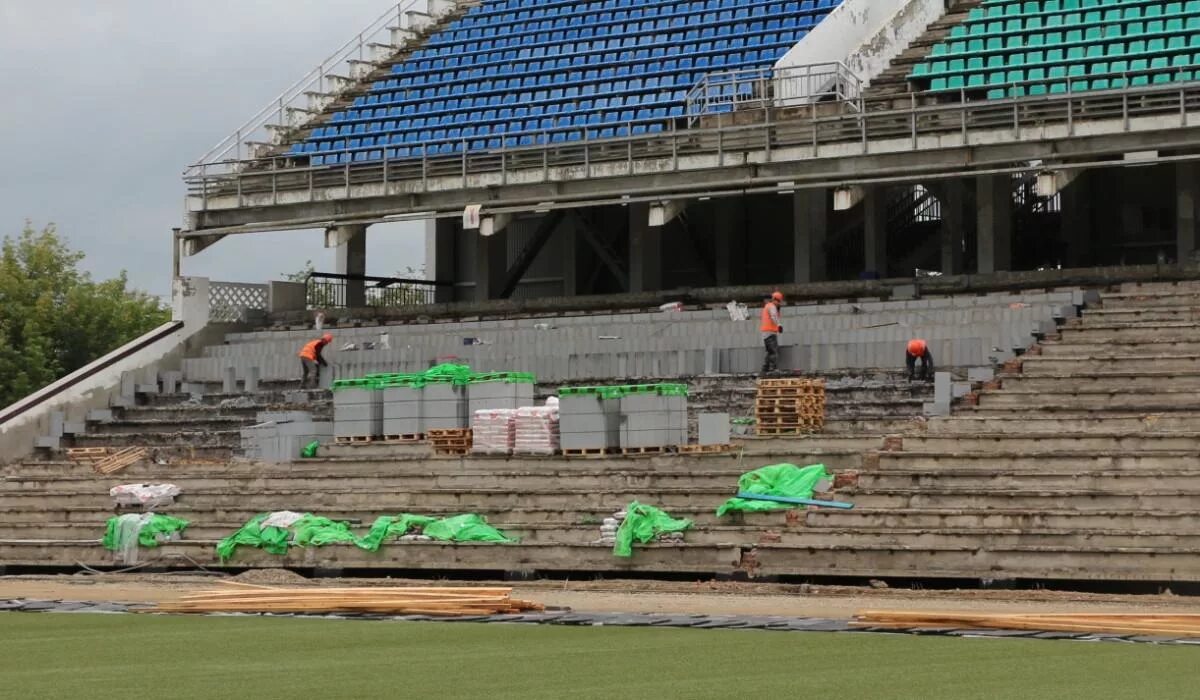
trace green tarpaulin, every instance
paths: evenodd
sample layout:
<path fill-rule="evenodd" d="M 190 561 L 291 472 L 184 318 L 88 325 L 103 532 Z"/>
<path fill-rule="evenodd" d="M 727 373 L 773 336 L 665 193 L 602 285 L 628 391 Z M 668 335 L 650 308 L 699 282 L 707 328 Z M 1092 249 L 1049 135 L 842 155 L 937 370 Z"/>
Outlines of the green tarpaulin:
<path fill-rule="evenodd" d="M 138 545 L 144 547 L 153 548 L 158 546 L 160 534 L 166 539 L 176 532 L 182 533 L 189 525 L 188 521 L 170 516 L 157 514 L 149 514 L 145 521 L 137 531 Z M 117 551 L 127 544 L 123 540 L 122 530 L 119 526 L 122 515 L 108 519 L 106 526 L 106 531 L 102 541 L 103 546 L 110 551 Z M 130 517 L 144 518 L 139 515 Z"/>
<path fill-rule="evenodd" d="M 659 534 L 682 531 L 691 527 L 693 521 L 685 519 L 674 519 L 660 509 L 633 501 L 626 507 L 626 516 L 617 531 L 613 552 L 616 557 L 631 557 L 633 552 L 632 545 L 634 541 L 646 543 L 655 539 Z"/>
<path fill-rule="evenodd" d="M 306 513 L 288 528 L 270 526 L 262 528 L 261 523 L 271 514 L 263 513 L 254 517 L 232 535 L 220 541 L 216 547 L 221 562 L 228 561 L 239 546 L 249 546 L 262 549 L 270 554 L 281 555 L 286 554 L 290 545 L 305 546 L 320 546 L 339 543 L 353 543 L 357 539 L 346 523 Z"/>
<path fill-rule="evenodd" d="M 812 498 L 815 485 L 822 480 L 833 480 L 822 464 L 812 465 L 801 468 L 791 464 L 779 464 L 760 468 L 742 475 L 738 481 L 738 493 L 745 493 L 796 498 Z M 756 512 L 790 509 L 803 506 L 777 502 L 748 500 L 735 497 L 727 501 L 717 509 L 716 514 L 720 517 L 731 511 Z"/>
<path fill-rule="evenodd" d="M 513 542 L 518 541 L 508 537 L 487 523 L 485 518 L 476 514 L 464 514 L 443 519 L 411 514 L 402 514 L 395 516 L 384 516 L 377 518 L 367 535 L 355 541 L 358 547 L 371 551 L 377 551 L 382 544 L 389 540 L 396 539 L 417 529 L 423 534 L 434 540 L 449 542 Z"/>
<path fill-rule="evenodd" d="M 294 524 L 291 529 L 294 534 L 292 542 L 298 546 L 321 546 L 340 543 L 351 543 L 356 541 L 356 537 L 345 522 L 335 521 L 322 517 L 307 514 Z"/>

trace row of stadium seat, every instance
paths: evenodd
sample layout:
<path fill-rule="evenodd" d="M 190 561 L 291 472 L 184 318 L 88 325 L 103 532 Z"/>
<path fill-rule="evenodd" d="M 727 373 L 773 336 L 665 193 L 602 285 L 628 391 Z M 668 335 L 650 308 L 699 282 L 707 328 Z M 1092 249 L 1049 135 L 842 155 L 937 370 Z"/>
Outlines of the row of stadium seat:
<path fill-rule="evenodd" d="M 688 90 L 710 72 L 769 68 L 842 0 L 551 0 L 535 3 L 486 0 L 427 39 L 425 46 L 391 69 L 393 77 L 378 80 L 348 108 L 335 113 L 290 152 L 309 157 L 314 165 L 421 156 L 545 143 L 559 143 L 663 132 L 684 115 Z"/>
<path fill-rule="evenodd" d="M 984 6 L 972 10 L 964 23 L 952 29 L 949 39 L 933 48 L 929 59 L 916 65 L 908 78 L 926 84 L 931 91 L 985 90 L 988 98 L 1016 97 L 1169 83 L 1194 79 L 1192 68 L 1200 64 L 1200 0 L 987 0 Z"/>

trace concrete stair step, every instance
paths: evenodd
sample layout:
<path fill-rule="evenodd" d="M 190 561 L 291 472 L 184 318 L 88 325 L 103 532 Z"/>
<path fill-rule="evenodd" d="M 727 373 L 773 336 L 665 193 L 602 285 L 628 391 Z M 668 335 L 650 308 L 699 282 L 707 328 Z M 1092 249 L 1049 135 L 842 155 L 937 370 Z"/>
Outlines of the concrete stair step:
<path fill-rule="evenodd" d="M 1045 342 L 1041 344 L 1041 356 L 1085 356 L 1090 357 L 1127 356 L 1132 354 L 1171 355 L 1200 355 L 1200 339 L 1191 340 L 1170 338 L 1152 338 L 1141 340 L 1126 338 L 1110 338 L 1101 341 L 1082 343 Z"/>
<path fill-rule="evenodd" d="M 1194 390 L 1174 391 L 1134 392 L 1118 390 L 1066 393 L 1051 393 L 1032 390 L 1001 389 L 994 391 L 983 391 L 978 398 L 978 408 L 985 409 L 1012 407 L 1025 410 L 1054 409 L 1111 411 L 1132 410 L 1192 410 L 1200 408 L 1200 400 Z"/>
<path fill-rule="evenodd" d="M 1134 367 L 1103 373 L 1067 373 L 1059 375 L 1049 375 L 1033 376 L 1021 374 L 999 375 L 1003 390 L 1037 391 L 1045 393 L 1056 393 L 1064 390 L 1093 391 L 1143 391 L 1167 388 L 1176 389 L 1200 389 L 1200 371 L 1182 372 L 1160 371 L 1139 371 Z"/>
<path fill-rule="evenodd" d="M 1015 469 L 1000 472 L 985 471 L 977 469 L 940 469 L 936 471 L 889 468 L 878 472 L 862 473 L 859 478 L 859 488 L 876 489 L 932 487 L 942 489 L 986 489 L 1004 490 L 1013 489 L 1077 489 L 1118 493 L 1135 493 L 1158 488 L 1200 489 L 1200 468 L 1178 469 L 1113 470 L 1103 469 L 1087 472 L 1069 469 L 1063 470 Z"/>
<path fill-rule="evenodd" d="M 953 507 L 944 508 L 874 509 L 856 505 L 853 510 L 813 509 L 804 514 L 807 527 L 844 529 L 881 528 L 963 529 L 1075 532 L 1081 540 L 1093 532 L 1123 532 L 1157 534 L 1200 535 L 1200 519 L 1195 518 L 1193 510 L 1155 511 L 1133 508 L 1104 509 L 1081 511 L 1074 509 L 1052 509 L 1032 511 L 1024 507 L 982 510 Z"/>
<path fill-rule="evenodd" d="M 1145 491 L 1130 493 L 1076 489 L 1061 490 L 1041 489 L 998 491 L 986 488 L 944 488 L 923 487 L 919 488 L 860 489 L 845 494 L 844 498 L 864 508 L 904 508 L 955 507 L 969 509 L 1011 509 L 1023 507 L 1032 512 L 1073 508 L 1081 511 L 1139 507 L 1151 510 L 1177 510 L 1193 506 L 1200 494 L 1200 489 L 1185 491 Z"/>
<path fill-rule="evenodd" d="M 1193 450 L 1117 453 L 1105 450 L 1085 452 L 1049 451 L 1037 451 L 1036 442 L 1027 449 L 1015 451 L 962 452 L 956 451 L 934 452 L 880 452 L 879 467 L 881 471 L 902 470 L 923 470 L 932 471 L 945 469 L 982 470 L 994 473 L 1009 470 L 1027 469 L 1082 473 L 1102 471 L 1143 470 L 1149 471 L 1166 470 L 1184 470 L 1200 465 L 1200 451 Z"/>
<path fill-rule="evenodd" d="M 1136 367 L 1141 370 L 1164 371 L 1191 371 L 1200 365 L 1200 354 L 1182 354 L 1148 355 L 1125 354 L 1101 357 L 1093 357 L 1084 355 L 1074 356 L 1027 356 L 1023 358 L 1022 373 L 1031 376 L 1058 375 L 1067 372 L 1100 373 L 1107 371 L 1131 367 Z"/>
<path fill-rule="evenodd" d="M 1064 432 L 1105 434 L 1112 433 L 1144 432 L 1148 434 L 1188 433 L 1200 431 L 1200 412 L 1181 411 L 1162 414 L 1132 411 L 1101 413 L 1093 411 L 1060 412 L 1044 411 L 1017 411 L 1006 408 L 987 411 L 957 407 L 953 416 L 929 420 L 925 425 L 924 435 L 965 435 L 987 433 L 1028 434 L 1040 439 L 1047 435 Z"/>
<path fill-rule="evenodd" d="M 1028 432 L 951 435 L 928 434 L 923 436 L 904 437 L 901 453 L 908 451 L 932 453 L 945 452 L 976 452 L 997 451 L 1009 453 L 1030 447 L 1038 451 L 1071 451 L 1116 452 L 1125 453 L 1170 450 L 1200 450 L 1200 432 L 1149 433 L 1137 432 L 1070 433 L 1055 431 L 1032 439 Z"/>

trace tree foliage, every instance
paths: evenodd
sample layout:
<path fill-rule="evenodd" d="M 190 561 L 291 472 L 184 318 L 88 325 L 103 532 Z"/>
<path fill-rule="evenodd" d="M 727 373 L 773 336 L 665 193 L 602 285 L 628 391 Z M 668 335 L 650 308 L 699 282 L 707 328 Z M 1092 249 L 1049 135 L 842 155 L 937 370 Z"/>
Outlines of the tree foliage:
<path fill-rule="evenodd" d="M 169 311 L 160 299 L 130 288 L 125 272 L 113 279 L 97 282 L 78 267 L 85 254 L 71 249 L 52 224 L 37 232 L 28 222 L 19 236 L 5 237 L 0 245 L 0 406 L 9 404 L 75 370 L 169 320 Z"/>

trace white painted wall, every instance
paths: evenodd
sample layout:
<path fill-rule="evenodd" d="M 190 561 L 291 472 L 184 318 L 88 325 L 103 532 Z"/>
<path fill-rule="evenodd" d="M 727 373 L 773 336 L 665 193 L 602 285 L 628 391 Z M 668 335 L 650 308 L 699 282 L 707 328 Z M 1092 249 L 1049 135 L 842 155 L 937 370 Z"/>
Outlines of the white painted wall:
<path fill-rule="evenodd" d="M 922 35 L 930 24 L 945 13 L 945 0 L 845 0 L 774 65 L 776 69 L 830 62 L 843 62 L 866 83 L 877 76 L 914 40 Z"/>

